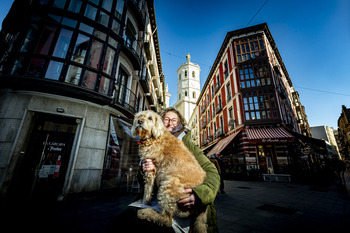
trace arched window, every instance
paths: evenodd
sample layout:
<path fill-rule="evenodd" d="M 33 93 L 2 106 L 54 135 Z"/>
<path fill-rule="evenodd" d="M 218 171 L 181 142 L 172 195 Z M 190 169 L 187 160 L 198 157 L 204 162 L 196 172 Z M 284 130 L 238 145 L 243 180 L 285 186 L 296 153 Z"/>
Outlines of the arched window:
<path fill-rule="evenodd" d="M 187 71 L 185 71 L 185 79 L 187 76 Z"/>
<path fill-rule="evenodd" d="M 193 92 L 193 98 L 196 98 L 196 92 Z"/>
<path fill-rule="evenodd" d="M 179 95 L 179 101 L 181 98 L 181 92 Z"/>
<path fill-rule="evenodd" d="M 192 71 L 192 77 L 195 78 L 195 71 Z"/>
<path fill-rule="evenodd" d="M 187 91 L 185 91 L 185 95 L 187 98 Z"/>
<path fill-rule="evenodd" d="M 179 80 L 181 80 L 181 74 L 179 74 Z"/>

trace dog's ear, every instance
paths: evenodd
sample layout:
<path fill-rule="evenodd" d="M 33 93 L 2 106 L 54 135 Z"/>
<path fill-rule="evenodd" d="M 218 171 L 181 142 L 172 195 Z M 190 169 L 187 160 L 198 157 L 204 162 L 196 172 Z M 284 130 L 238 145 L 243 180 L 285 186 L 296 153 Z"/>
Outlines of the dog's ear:
<path fill-rule="evenodd" d="M 158 114 L 154 114 L 154 127 L 152 127 L 152 134 L 154 138 L 157 138 L 161 136 L 166 129 L 161 118 Z"/>
<path fill-rule="evenodd" d="M 135 128 L 139 114 L 138 112 L 134 117 L 133 126 L 132 124 L 131 132 L 134 137 L 137 136 L 138 136 L 138 135 Z"/>

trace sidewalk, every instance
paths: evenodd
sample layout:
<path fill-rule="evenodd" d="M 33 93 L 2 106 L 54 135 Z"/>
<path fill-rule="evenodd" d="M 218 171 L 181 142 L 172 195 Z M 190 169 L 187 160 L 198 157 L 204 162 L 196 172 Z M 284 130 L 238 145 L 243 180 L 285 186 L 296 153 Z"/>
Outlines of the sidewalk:
<path fill-rule="evenodd" d="M 306 231 L 317 232 L 347 232 L 350 227 L 350 201 L 349 194 L 344 191 L 340 191 L 336 185 L 318 187 L 309 185 L 290 183 L 279 183 L 240 181 L 225 181 L 225 188 L 226 194 L 218 194 L 215 202 L 217 211 L 218 223 L 220 233 L 262 233 Z M 103 233 L 106 226 L 110 219 L 129 204 L 135 196 L 97 196 L 85 197 L 54 205 L 16 209 L 13 210 L 13 217 L 10 212 L 7 218 L 13 221 L 7 221 L 3 218 L 6 227 L 10 227 L 10 231 L 3 231 L 3 226 L 1 232 L 15 232 L 24 226 L 27 231 L 33 230 L 37 232 L 82 233 Z M 344 175 L 350 187 L 350 170 Z M 120 232 L 121 228 L 115 231 Z"/>
<path fill-rule="evenodd" d="M 216 200 L 216 206 L 218 214 L 218 221 L 220 233 L 230 233 L 234 232 L 239 233 L 247 232 L 251 233 L 256 232 L 265 233 L 278 232 L 295 232 L 299 231 L 308 232 L 348 232 L 350 228 L 350 199 L 347 192 L 340 191 L 336 185 L 320 187 L 315 187 L 308 185 L 289 183 L 269 183 L 255 182 L 225 181 L 226 189 L 226 194 L 223 195 L 219 194 Z M 350 178 L 348 171 L 347 177 Z"/>

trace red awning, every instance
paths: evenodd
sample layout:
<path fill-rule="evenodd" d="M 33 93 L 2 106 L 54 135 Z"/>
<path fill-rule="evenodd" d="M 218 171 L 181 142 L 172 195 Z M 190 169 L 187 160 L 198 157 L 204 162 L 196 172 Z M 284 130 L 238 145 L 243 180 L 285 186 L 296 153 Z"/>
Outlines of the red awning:
<path fill-rule="evenodd" d="M 207 154 L 209 156 L 213 154 L 219 154 L 237 135 L 240 131 L 239 129 L 238 131 L 230 135 L 225 138 L 220 140 Z"/>
<path fill-rule="evenodd" d="M 269 128 L 249 129 L 245 129 L 246 131 L 247 136 L 250 142 L 274 142 L 293 141 L 294 137 L 283 128 L 282 127 L 278 127 L 276 128 Z"/>

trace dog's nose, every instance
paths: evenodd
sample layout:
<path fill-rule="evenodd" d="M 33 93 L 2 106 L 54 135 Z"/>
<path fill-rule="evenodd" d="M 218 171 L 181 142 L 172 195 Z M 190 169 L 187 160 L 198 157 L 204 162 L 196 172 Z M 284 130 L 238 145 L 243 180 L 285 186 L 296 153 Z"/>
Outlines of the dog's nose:
<path fill-rule="evenodd" d="M 138 119 L 138 124 L 142 124 L 144 121 L 142 119 Z"/>

